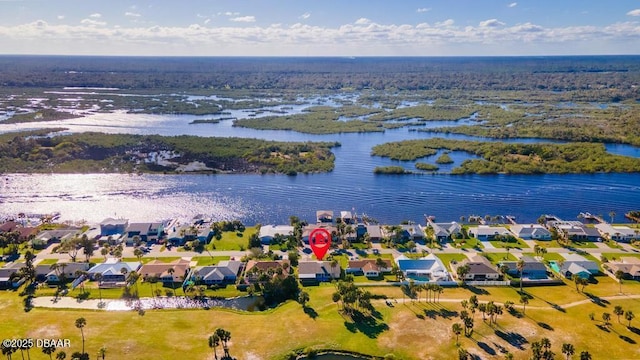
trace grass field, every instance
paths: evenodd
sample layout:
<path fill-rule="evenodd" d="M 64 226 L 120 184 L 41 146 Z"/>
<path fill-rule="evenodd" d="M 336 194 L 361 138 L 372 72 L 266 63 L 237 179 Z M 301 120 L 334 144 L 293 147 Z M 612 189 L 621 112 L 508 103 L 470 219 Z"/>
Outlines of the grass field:
<path fill-rule="evenodd" d="M 50 265 L 54 264 L 58 262 L 58 259 L 42 259 L 39 263 L 38 261 L 38 265 Z"/>
<path fill-rule="evenodd" d="M 450 253 L 441 253 L 436 255 L 445 265 L 449 271 L 451 271 L 450 262 L 453 260 L 458 261 L 458 262 L 469 258 L 466 255 L 462 254 L 454 253 L 448 254 Z"/>
<path fill-rule="evenodd" d="M 509 248 L 522 249 L 529 248 L 529 247 L 524 241 L 520 239 L 515 239 L 518 241 L 516 242 L 510 242 L 494 241 L 490 241 L 490 242 L 494 247 L 499 248 Z"/>
<path fill-rule="evenodd" d="M 496 264 L 502 261 L 516 261 L 518 260 L 513 254 L 504 252 L 506 253 L 484 253 L 483 256 L 487 258 L 492 264 Z"/>
<path fill-rule="evenodd" d="M 470 288 L 446 288 L 439 303 L 426 303 L 423 295 L 419 301 L 404 300 L 399 287 L 366 287 L 369 291 L 398 300 L 389 306 L 379 300 L 373 300 L 378 315 L 366 323 L 356 323 L 337 311 L 337 305 L 330 300 L 335 288 L 331 283 L 303 288 L 311 295 L 306 313 L 297 302 L 288 302 L 274 309 L 259 313 L 245 313 L 223 309 L 201 310 L 150 310 L 143 317 L 134 312 L 117 312 L 36 309 L 24 313 L 20 299 L 15 292 L 0 292 L 0 303 L 3 313 L 10 314 L 0 325 L 0 336 L 7 338 L 29 337 L 36 338 L 69 338 L 72 347 L 66 350 L 68 354 L 81 348 L 80 332 L 74 325 L 75 318 L 84 317 L 87 321 L 85 332 L 87 352 L 94 355 L 101 346 L 107 347 L 107 359 L 171 359 L 189 354 L 189 359 L 212 359 L 212 354 L 207 345 L 207 337 L 219 326 L 231 331 L 230 353 L 239 359 L 281 359 L 292 350 L 311 347 L 349 350 L 382 356 L 391 353 L 402 359 L 450 359 L 455 357 L 457 349 L 450 325 L 459 321 L 460 302 L 476 292 L 480 301 L 514 301 L 520 310 L 518 289 L 507 287 Z M 481 314 L 476 313 L 474 331 L 471 338 L 460 337 L 460 346 L 483 359 L 503 359 L 502 350 L 512 352 L 517 360 L 531 357 L 530 343 L 548 336 L 557 355 L 563 342 L 572 343 L 578 352 L 588 350 L 595 359 L 631 359 L 640 357 L 640 339 L 639 320 L 635 319 L 630 328 L 618 323 L 614 314 L 609 328 L 602 327 L 601 314 L 605 312 L 613 313 L 615 304 L 640 315 L 640 299 L 628 298 L 595 302 L 569 285 L 564 286 L 525 288 L 531 299 L 524 315 L 519 312 L 515 316 L 506 312 L 498 318 L 498 325 L 490 326 L 482 320 Z M 607 277 L 598 277 L 599 285 L 589 285 L 585 290 L 591 297 L 618 295 L 618 284 Z M 640 294 L 640 283 L 625 283 L 622 290 L 627 294 Z M 32 359 L 46 358 L 34 349 Z M 595 314 L 595 322 L 588 319 L 591 312 Z"/>
<path fill-rule="evenodd" d="M 231 260 L 229 256 L 198 256 L 200 257 L 196 257 L 192 258 L 192 261 L 197 261 L 197 266 L 203 266 L 216 265 L 221 261 Z"/>
<path fill-rule="evenodd" d="M 230 251 L 235 250 L 242 250 L 247 249 L 249 239 L 251 235 L 257 233 L 257 227 L 246 227 L 245 231 L 240 233 L 232 232 L 223 232 L 220 241 L 215 238 L 211 240 L 210 244 L 207 245 L 207 248 L 211 250 L 225 251 L 226 250 Z"/>

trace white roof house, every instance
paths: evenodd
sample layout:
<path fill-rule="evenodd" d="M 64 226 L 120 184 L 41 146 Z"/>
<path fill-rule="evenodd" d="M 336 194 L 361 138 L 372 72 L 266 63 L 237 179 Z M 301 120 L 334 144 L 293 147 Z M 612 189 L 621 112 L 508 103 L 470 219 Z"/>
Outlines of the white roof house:
<path fill-rule="evenodd" d="M 614 226 L 605 222 L 600 224 L 596 224 L 595 227 L 602 235 L 611 238 L 612 240 L 619 241 L 628 242 L 634 239 L 640 238 L 640 233 L 635 232 L 638 231 L 625 226 Z"/>
<path fill-rule="evenodd" d="M 260 227 L 259 235 L 258 235 L 260 239 L 263 244 L 268 244 L 277 236 L 275 235 L 289 236 L 293 235 L 294 227 L 287 225 L 264 225 Z"/>
<path fill-rule="evenodd" d="M 551 232 L 543 226 L 539 224 L 517 224 L 511 226 L 510 229 L 511 231 L 516 237 L 527 240 L 551 240 Z"/>
<path fill-rule="evenodd" d="M 490 240 L 494 238 L 498 235 L 512 235 L 506 228 L 502 227 L 496 227 L 484 225 L 480 225 L 477 227 L 471 227 L 468 232 L 473 235 L 476 239 L 481 240 Z"/>

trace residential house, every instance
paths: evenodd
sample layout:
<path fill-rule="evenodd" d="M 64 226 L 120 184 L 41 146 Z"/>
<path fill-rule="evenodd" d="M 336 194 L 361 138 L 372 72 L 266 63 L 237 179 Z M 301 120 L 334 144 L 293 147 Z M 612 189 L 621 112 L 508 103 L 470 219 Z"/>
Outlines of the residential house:
<path fill-rule="evenodd" d="M 524 263 L 522 274 L 522 279 L 532 279 L 536 280 L 548 278 L 547 273 L 547 269 L 545 264 L 531 257 L 527 256 L 522 256 L 521 259 Z M 503 268 L 501 267 L 506 266 L 507 270 L 507 274 L 514 276 L 521 276 L 517 266 L 518 261 L 503 261 L 498 264 L 498 268 Z"/>
<path fill-rule="evenodd" d="M 125 242 L 127 246 L 137 245 L 134 243 L 136 239 L 142 242 L 155 242 L 162 236 L 163 232 L 163 224 L 157 222 L 153 223 L 131 223 L 128 225 L 124 234 L 125 236 Z"/>
<path fill-rule="evenodd" d="M 137 272 L 145 281 L 152 277 L 155 277 L 164 284 L 181 283 L 187 278 L 190 268 L 190 261 L 183 259 L 178 259 L 171 262 L 165 262 L 158 260 L 151 261 L 141 266 Z"/>
<path fill-rule="evenodd" d="M 600 224 L 596 224 L 595 227 L 599 232 L 602 237 L 611 239 L 617 242 L 630 242 L 634 239 L 640 239 L 640 229 L 632 229 L 627 226 L 613 226 L 607 223 L 602 223 Z"/>
<path fill-rule="evenodd" d="M 511 234 L 506 228 L 502 227 L 496 227 L 485 225 L 478 225 L 480 226 L 470 228 L 469 232 L 472 236 L 481 241 L 487 241 L 495 239 L 495 237 L 499 235 L 503 235 L 503 236 L 507 235 L 511 236 Z"/>
<path fill-rule="evenodd" d="M 462 266 L 466 265 L 469 267 L 469 271 L 462 280 L 471 281 L 500 280 L 501 275 L 497 269 L 485 258 L 481 256 L 476 256 L 471 259 L 466 259 L 459 262 L 452 261 L 451 264 L 452 272 L 457 275 L 457 269 Z"/>
<path fill-rule="evenodd" d="M 0 224 L 0 233 L 9 232 L 16 230 L 16 228 L 20 226 L 20 224 L 12 220 Z"/>
<path fill-rule="evenodd" d="M 363 275 L 369 278 L 375 278 L 381 276 L 382 274 L 391 272 L 393 267 L 391 261 L 388 259 L 381 259 L 383 264 L 379 266 L 377 259 L 363 259 L 361 260 L 352 260 L 348 262 L 348 268 L 344 271 L 348 274 Z"/>
<path fill-rule="evenodd" d="M 114 258 L 110 258 L 103 263 L 97 264 L 88 270 L 90 279 L 95 280 L 95 275 L 100 273 L 102 276 L 101 282 L 105 283 L 117 283 L 124 284 L 129 273 L 137 271 L 141 267 L 141 262 L 122 262 Z"/>
<path fill-rule="evenodd" d="M 233 260 L 227 261 L 220 261 L 218 265 L 198 267 L 192 271 L 189 277 L 189 280 L 197 284 L 212 285 L 223 285 L 232 284 L 236 282 L 238 274 L 239 274 L 242 266 L 242 262 Z"/>
<path fill-rule="evenodd" d="M 548 229 L 543 226 L 539 224 L 517 224 L 515 225 L 511 225 L 510 229 L 514 236 L 521 239 L 528 240 L 551 240 L 551 233 Z"/>
<path fill-rule="evenodd" d="M 575 241 L 600 241 L 602 236 L 596 228 L 586 226 L 582 223 L 578 221 L 554 221 L 547 223 L 551 226 L 555 227 L 559 234 L 563 234 L 566 238 Z"/>
<path fill-rule="evenodd" d="M 440 259 L 433 254 L 430 254 L 419 259 L 410 259 L 403 255 L 395 259 L 399 269 L 407 279 L 411 279 L 421 281 L 443 281 L 450 280 L 449 275 L 445 266 Z"/>
<path fill-rule="evenodd" d="M 274 239 L 279 235 L 284 237 L 293 236 L 294 227 L 287 225 L 264 225 L 260 227 L 258 235 L 262 245 L 267 245 L 271 244 Z"/>
<path fill-rule="evenodd" d="M 0 289 L 13 289 L 17 288 L 23 284 L 25 280 L 24 278 L 18 275 L 19 268 L 11 267 L 4 267 L 0 269 Z"/>
<path fill-rule="evenodd" d="M 328 261 L 300 261 L 298 265 L 298 277 L 302 283 L 314 283 L 330 281 L 333 279 L 338 279 L 341 275 L 341 269 L 340 265 L 332 266 L 332 262 Z"/>
<path fill-rule="evenodd" d="M 634 257 L 621 257 L 619 261 L 610 261 L 604 265 L 605 269 L 615 276 L 617 271 L 622 271 L 623 275 L 623 279 L 627 279 L 640 280 L 640 258 Z"/>
<path fill-rule="evenodd" d="M 335 226 L 323 224 L 318 224 L 314 225 L 310 225 L 303 227 L 302 241 L 306 244 L 310 243 L 309 242 L 309 236 L 313 230 L 317 229 L 318 228 L 322 228 L 326 230 L 330 233 L 332 234 L 332 241 L 335 243 L 339 242 L 340 240 L 339 236 L 337 236 L 337 229 Z"/>
<path fill-rule="evenodd" d="M 124 234 L 127 228 L 128 224 L 128 219 L 118 219 L 108 218 L 103 220 L 100 224 L 100 236 L 107 236 L 111 235 L 111 236 Z"/>
<path fill-rule="evenodd" d="M 76 280 L 78 271 L 88 271 L 90 267 L 89 263 L 66 262 L 64 263 L 60 263 L 49 265 L 38 265 L 35 267 L 36 275 L 36 280 L 38 281 L 50 283 L 56 283 L 60 282 L 60 279 L 64 273 L 65 280 Z"/>
<path fill-rule="evenodd" d="M 58 229 L 56 230 L 49 230 L 43 231 L 37 234 L 31 241 L 33 248 L 43 248 L 53 243 L 58 243 L 66 241 L 72 239 L 80 234 L 80 229 Z"/>
<path fill-rule="evenodd" d="M 600 273 L 600 269 L 599 265 L 595 261 L 591 261 L 584 257 L 580 255 L 576 254 L 567 254 L 563 253 L 562 255 L 565 259 L 562 263 L 560 269 L 560 273 L 567 278 L 572 278 L 574 274 L 584 278 L 589 278 L 593 275 L 596 275 Z"/>
<path fill-rule="evenodd" d="M 440 242 L 446 241 L 457 235 L 462 233 L 462 227 L 458 223 L 454 221 L 449 223 L 437 223 L 429 221 L 429 226 L 431 226 L 433 230 L 435 239 Z"/>
<path fill-rule="evenodd" d="M 256 283 L 261 275 L 265 274 L 270 277 L 279 277 L 284 278 L 288 276 L 292 270 L 288 260 L 272 261 L 262 261 L 250 260 L 246 265 L 244 277 L 247 283 Z"/>
<path fill-rule="evenodd" d="M 333 211 L 329 210 L 317 210 L 316 215 L 317 223 L 332 223 L 333 221 Z"/>
<path fill-rule="evenodd" d="M 422 226 L 418 224 L 403 224 L 402 226 L 401 224 L 402 232 L 402 238 L 415 241 L 419 240 L 423 240 L 425 236 L 424 230 Z"/>
<path fill-rule="evenodd" d="M 380 242 L 383 236 L 382 234 L 382 230 L 380 226 L 375 224 L 370 224 L 372 225 L 365 225 L 366 231 L 366 233 L 370 235 L 369 236 L 370 241 L 375 242 Z"/>

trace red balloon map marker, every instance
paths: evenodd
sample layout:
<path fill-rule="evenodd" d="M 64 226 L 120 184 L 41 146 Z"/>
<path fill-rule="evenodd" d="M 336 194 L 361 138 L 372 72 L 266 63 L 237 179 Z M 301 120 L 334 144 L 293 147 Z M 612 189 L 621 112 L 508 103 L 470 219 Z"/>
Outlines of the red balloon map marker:
<path fill-rule="evenodd" d="M 309 243 L 311 248 L 315 255 L 318 260 L 322 260 L 325 255 L 330 247 L 331 241 L 331 236 L 330 232 L 323 228 L 317 228 L 312 231 L 309 236 Z"/>

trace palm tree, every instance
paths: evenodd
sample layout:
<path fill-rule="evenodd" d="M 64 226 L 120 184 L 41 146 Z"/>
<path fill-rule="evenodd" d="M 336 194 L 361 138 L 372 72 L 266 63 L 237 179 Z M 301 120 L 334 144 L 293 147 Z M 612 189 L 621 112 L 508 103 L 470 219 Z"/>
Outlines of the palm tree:
<path fill-rule="evenodd" d="M 307 292 L 303 291 L 301 292 L 300 293 L 298 299 L 299 303 L 301 304 L 303 308 L 306 308 L 306 304 L 310 299 L 309 295 Z"/>
<path fill-rule="evenodd" d="M 624 273 L 622 270 L 618 270 L 615 272 L 615 276 L 618 281 L 619 281 L 619 290 L 621 294 L 622 292 L 622 290 L 621 289 L 623 281 Z"/>
<path fill-rule="evenodd" d="M 525 264 L 524 259 L 523 261 L 522 259 L 518 261 L 516 265 L 518 271 L 520 275 L 520 292 L 522 293 L 523 280 L 522 277 Z"/>
<path fill-rule="evenodd" d="M 592 358 L 591 354 L 587 351 L 582 351 L 580 354 L 580 360 L 592 360 Z"/>
<path fill-rule="evenodd" d="M 99 293 L 100 302 L 102 302 L 101 291 L 101 282 L 103 278 L 103 277 L 102 273 L 97 273 L 95 274 L 94 275 L 94 280 L 98 283 L 98 287 Z"/>
<path fill-rule="evenodd" d="M 564 343 L 562 346 L 562 353 L 566 355 L 567 360 L 569 360 L 571 356 L 575 353 L 575 349 L 573 345 L 569 343 Z"/>
<path fill-rule="evenodd" d="M 106 347 L 102 346 L 99 350 L 98 353 L 98 357 L 99 355 L 102 359 L 103 360 L 105 359 L 105 356 L 107 351 Z"/>
<path fill-rule="evenodd" d="M 230 332 L 221 328 L 217 328 L 215 332 L 215 334 L 217 334 L 220 339 L 222 343 L 224 354 L 223 358 L 230 358 L 229 352 L 228 350 L 228 346 L 227 342 L 231 339 L 231 335 Z"/>
<path fill-rule="evenodd" d="M 55 345 L 50 345 L 42 348 L 42 352 L 47 355 L 49 355 L 50 359 L 51 360 L 52 358 L 52 354 L 55 353 L 56 349 Z"/>
<path fill-rule="evenodd" d="M 215 333 L 208 337 L 208 346 L 212 349 L 213 349 L 214 354 L 214 358 L 217 360 L 217 352 L 216 350 L 217 348 L 220 344 L 220 337 L 216 334 Z"/>
<path fill-rule="evenodd" d="M 175 270 L 174 268 L 170 268 L 166 271 L 170 274 L 171 278 L 171 281 L 172 289 L 175 293 L 175 284 L 173 276 L 174 272 L 175 274 Z"/>
<path fill-rule="evenodd" d="M 624 310 L 623 310 L 622 306 L 618 305 L 614 308 L 613 312 L 616 316 L 617 314 L 618 323 L 620 323 L 620 316 L 624 314 Z"/>
<path fill-rule="evenodd" d="M 56 354 L 56 360 L 62 360 L 66 359 L 66 353 L 63 351 L 61 351 Z"/>
<path fill-rule="evenodd" d="M 611 219 L 611 223 L 613 224 L 615 216 L 616 216 L 616 212 L 612 210 L 609 213 L 609 215 Z"/>
<path fill-rule="evenodd" d="M 631 310 L 627 310 L 625 313 L 625 318 L 629 323 L 628 322 L 628 327 L 631 327 L 631 322 L 634 318 L 635 316 Z"/>
<path fill-rule="evenodd" d="M 462 326 L 458 323 L 454 323 L 452 326 L 452 330 L 453 332 L 456 336 L 456 344 L 458 344 L 459 336 L 462 332 Z"/>
<path fill-rule="evenodd" d="M 82 317 L 81 317 L 75 320 L 75 327 L 79 329 L 80 329 L 82 338 L 82 353 L 85 353 L 85 341 L 83 329 L 86 325 L 86 319 Z"/>
<path fill-rule="evenodd" d="M 523 304 L 523 314 L 525 314 L 526 308 L 526 306 L 529 302 L 528 296 L 522 295 L 519 301 L 520 301 L 521 304 Z"/>

